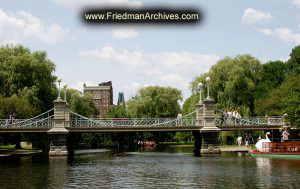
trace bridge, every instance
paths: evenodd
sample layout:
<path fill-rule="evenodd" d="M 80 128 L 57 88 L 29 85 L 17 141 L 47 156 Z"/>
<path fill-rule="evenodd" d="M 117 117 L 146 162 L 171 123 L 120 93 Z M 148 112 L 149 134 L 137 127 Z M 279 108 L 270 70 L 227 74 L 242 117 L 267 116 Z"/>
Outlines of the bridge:
<path fill-rule="evenodd" d="M 30 119 L 4 119 L 0 120 L 0 133 L 22 133 L 26 132 L 49 133 L 50 147 L 49 155 L 68 155 L 67 140 L 68 133 L 85 132 L 140 132 L 175 131 L 192 131 L 195 139 L 195 148 L 199 153 L 219 153 L 219 149 L 217 147 L 217 133 L 221 131 L 235 131 L 239 130 L 243 131 L 256 130 L 270 130 L 279 129 L 285 125 L 283 117 L 243 117 L 240 119 L 229 118 L 225 120 L 219 117 L 216 117 L 214 113 L 214 102 L 212 99 L 208 98 L 196 105 L 196 110 L 182 117 L 172 118 L 123 118 L 119 119 L 113 118 L 105 118 L 101 119 L 97 118 L 88 118 L 71 111 L 67 102 L 59 98 L 54 101 L 54 107 L 48 111 Z"/>
<path fill-rule="evenodd" d="M 279 117 L 271 116 L 267 118 L 263 117 L 243 117 L 239 119 L 229 118 L 225 120 L 215 116 L 214 107 L 214 101 L 209 96 L 209 88 L 206 100 L 202 100 L 200 91 L 200 99 L 196 106 L 196 110 L 182 117 L 172 118 L 120 118 L 122 119 L 110 118 L 101 119 L 97 118 L 88 118 L 71 111 L 68 103 L 60 98 L 60 92 L 56 101 L 53 101 L 54 107 L 46 112 L 29 119 L 4 119 L 0 120 L 0 133 L 23 133 L 25 132 L 48 133 L 50 144 L 50 148 L 49 155 L 68 155 L 67 140 L 69 133 L 96 132 L 147 132 L 170 131 L 192 131 L 194 136 L 195 141 L 194 146 L 196 155 L 200 155 L 200 153 L 218 153 L 220 152 L 217 146 L 217 134 L 221 131 L 235 131 L 239 130 L 243 131 L 256 130 L 278 130 L 285 125 L 283 117 Z"/>
<path fill-rule="evenodd" d="M 80 115 L 74 112 L 70 112 L 70 120 L 65 120 L 64 127 L 70 132 L 130 132 L 175 131 L 196 131 L 201 129 L 204 127 L 203 120 L 196 117 L 197 111 L 202 111 L 202 108 L 180 118 L 106 118 L 88 118 Z M 269 118 L 261 117 L 243 117 L 240 119 L 229 118 L 223 121 L 221 117 L 216 117 L 214 120 L 215 124 L 221 131 L 252 130 L 262 130 L 279 129 L 284 125 L 284 121 L 282 117 L 274 116 Z M 12 120 L 8 119 L 0 119 L 0 133 L 5 133 L 10 132 L 14 133 L 33 132 L 48 132 L 54 125 L 54 108 L 38 116 L 28 119 L 16 119 Z"/>

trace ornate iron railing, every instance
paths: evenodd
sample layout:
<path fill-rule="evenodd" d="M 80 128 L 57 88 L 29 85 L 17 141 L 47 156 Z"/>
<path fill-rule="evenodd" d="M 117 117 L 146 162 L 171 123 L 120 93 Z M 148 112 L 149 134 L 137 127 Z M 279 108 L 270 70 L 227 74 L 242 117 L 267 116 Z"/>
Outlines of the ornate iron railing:
<path fill-rule="evenodd" d="M 215 119 L 215 122 L 217 126 L 234 126 L 232 125 L 241 126 L 258 126 L 262 125 L 275 126 L 283 126 L 284 124 L 284 119 L 281 117 L 271 117 L 267 118 L 263 117 L 243 117 L 239 119 L 231 117 L 230 117 L 226 119 L 218 118 Z"/>
<path fill-rule="evenodd" d="M 53 126 L 54 122 L 53 120 L 54 116 L 53 114 L 54 110 L 55 109 L 50 109 L 50 110 L 32 118 L 28 119 L 1 119 L 0 122 L 0 128 L 41 128 L 49 128 Z"/>
<path fill-rule="evenodd" d="M 73 112 L 71 112 L 71 116 L 70 123 L 70 127 L 182 127 L 195 126 L 196 124 L 196 117 L 192 115 L 197 111 L 195 111 L 191 113 L 182 117 L 172 118 L 101 118 L 103 119 L 95 118 L 89 118 L 85 117 Z"/>

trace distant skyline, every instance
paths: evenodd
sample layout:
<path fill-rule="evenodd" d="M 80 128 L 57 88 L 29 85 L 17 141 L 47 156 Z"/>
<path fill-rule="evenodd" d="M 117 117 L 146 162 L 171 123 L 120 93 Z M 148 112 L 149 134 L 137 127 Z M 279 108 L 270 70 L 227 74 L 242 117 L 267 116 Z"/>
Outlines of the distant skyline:
<path fill-rule="evenodd" d="M 191 93 L 188 88 L 189 83 L 197 76 L 208 71 L 217 61 L 227 56 L 233 57 L 239 54 L 250 54 L 264 63 L 271 60 L 287 60 L 291 51 L 295 46 L 300 45 L 300 0 L 225 0 L 154 0 L 150 1 L 140 0 L 50 0 L 43 1 L 33 0 L 1 0 L 0 5 L 0 45 L 9 43 L 20 44 L 33 50 L 42 50 L 48 52 L 48 58 L 56 64 L 55 75 L 63 79 L 63 83 L 67 83 L 69 87 L 82 91 L 84 82 L 88 85 L 95 85 L 107 81 L 112 81 L 114 92 L 114 101 L 116 105 L 119 92 L 124 92 L 126 101 L 135 95 L 140 87 L 152 85 L 157 85 L 166 87 L 170 86 L 182 90 L 184 99 L 188 98 Z M 106 25 L 92 26 L 85 24 L 81 21 L 80 14 L 84 7 L 109 6 L 119 5 L 141 7 L 155 6 L 188 7 L 196 7 L 204 13 L 204 19 L 202 23 L 197 25 L 160 25 L 132 26 L 128 25 L 110 26 Z"/>

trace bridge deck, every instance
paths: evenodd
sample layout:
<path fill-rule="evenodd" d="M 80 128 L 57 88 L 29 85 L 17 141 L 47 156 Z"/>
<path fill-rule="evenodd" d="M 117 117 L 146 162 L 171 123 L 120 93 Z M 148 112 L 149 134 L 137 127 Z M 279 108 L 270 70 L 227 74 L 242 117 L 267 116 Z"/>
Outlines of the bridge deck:
<path fill-rule="evenodd" d="M 81 117 L 77 118 L 72 118 L 68 121 L 64 122 L 65 127 L 71 132 L 131 132 L 164 131 L 195 131 L 203 128 L 203 120 L 197 120 L 196 117 L 187 117 L 179 119 L 177 118 L 128 118 L 114 119 L 116 118 L 108 119 L 97 119 Z M 215 118 L 215 124 L 223 131 L 232 131 L 263 130 L 280 129 L 284 124 L 282 117 L 274 117 L 266 119 L 262 117 L 251 117 L 249 118 L 243 118 L 239 120 L 235 119 L 231 119 L 223 120 L 219 118 Z M 45 118 L 39 118 L 20 120 L 0 120 L 0 133 L 41 132 L 46 132 L 54 126 L 54 122 L 53 115 Z"/>
<path fill-rule="evenodd" d="M 195 125 L 193 126 L 165 126 L 149 127 L 141 125 L 138 125 L 133 127 L 131 126 L 119 126 L 109 127 L 105 126 L 101 127 L 102 126 L 94 127 L 70 127 L 66 128 L 72 133 L 72 132 L 77 133 L 82 133 L 105 132 L 147 132 L 170 131 L 184 131 L 182 132 L 195 131 L 199 130 L 204 127 Z M 229 125 L 225 126 L 218 126 L 221 130 L 222 131 L 237 131 L 260 130 L 266 130 L 279 129 L 283 126 L 281 125 L 258 125 L 260 126 L 254 125 L 250 126 L 236 125 Z M 0 133 L 39 133 L 46 132 L 51 128 L 0 128 Z"/>

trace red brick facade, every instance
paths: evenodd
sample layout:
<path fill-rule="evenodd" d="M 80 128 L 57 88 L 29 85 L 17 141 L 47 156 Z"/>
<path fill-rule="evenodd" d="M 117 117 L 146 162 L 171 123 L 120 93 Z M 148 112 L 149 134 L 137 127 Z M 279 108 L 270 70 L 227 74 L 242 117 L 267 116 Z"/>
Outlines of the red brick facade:
<path fill-rule="evenodd" d="M 86 86 L 84 83 L 83 90 L 84 94 L 88 94 L 92 96 L 93 101 L 94 105 L 98 108 L 99 112 L 99 116 L 97 116 L 101 118 L 105 117 L 107 112 L 111 105 L 113 105 L 113 93 L 112 82 L 110 81 L 108 82 L 101 83 L 97 86 Z"/>

